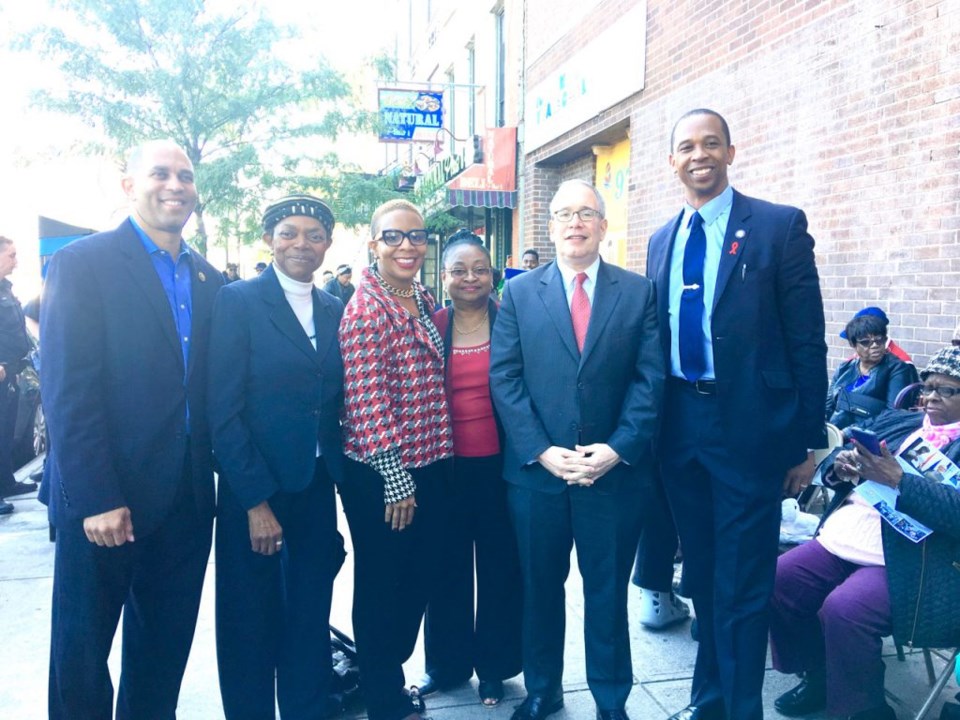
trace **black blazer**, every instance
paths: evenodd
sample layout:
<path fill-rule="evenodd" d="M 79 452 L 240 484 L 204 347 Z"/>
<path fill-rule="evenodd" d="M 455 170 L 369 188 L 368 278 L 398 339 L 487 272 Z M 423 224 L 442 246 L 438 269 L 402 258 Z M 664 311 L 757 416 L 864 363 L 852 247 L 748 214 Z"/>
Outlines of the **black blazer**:
<path fill-rule="evenodd" d="M 189 401 L 189 438 L 195 499 L 201 512 L 212 517 L 214 505 L 212 458 L 206 410 L 207 355 L 210 320 L 214 299 L 223 282 L 222 275 L 195 251 L 192 255 L 192 321 L 191 346 L 185 382 L 182 352 L 169 302 L 154 267 L 129 219 L 114 230 L 85 237 L 56 252 L 48 268 L 41 311 L 41 344 L 43 351 L 43 403 L 51 442 L 44 478 L 54 524 L 62 516 L 83 518 L 124 506 L 130 507 L 135 536 L 141 538 L 160 525 L 176 498 L 188 446 L 187 405 Z"/>
<path fill-rule="evenodd" d="M 799 209 L 750 198 L 735 191 L 717 275 L 711 327 L 718 400 L 726 434 L 726 446 L 748 467 L 766 466 L 773 472 L 784 471 L 804 461 L 808 449 L 826 447 L 822 399 L 827 390 L 825 327 L 819 280 L 805 214 Z M 656 283 L 664 362 L 670 372 L 669 284 L 671 255 L 682 213 L 656 231 L 649 241 L 646 272 Z M 664 432 L 682 432 L 683 428 L 664 428 Z"/>
<path fill-rule="evenodd" d="M 659 342 L 653 285 L 644 277 L 600 261 L 587 336 L 582 354 L 577 347 L 561 275 L 554 261 L 507 281 L 493 333 L 491 355 L 491 385 L 494 401 L 505 430 L 504 471 L 506 481 L 550 493 L 562 493 L 567 485 L 540 465 L 536 458 L 551 445 L 569 448 L 598 442 L 608 444 L 626 461 L 595 483 L 598 490 L 618 491 L 624 482 L 649 482 L 652 478 L 652 447 L 664 382 L 663 362 Z"/>
<path fill-rule="evenodd" d="M 287 300 L 272 264 L 259 277 L 226 285 L 217 296 L 210 341 L 209 410 L 214 449 L 221 475 L 245 509 L 250 509 L 279 491 L 296 492 L 305 489 L 314 478 L 318 440 L 328 473 L 338 482 L 342 477 L 342 444 L 339 421 L 343 403 L 343 365 L 337 335 L 343 304 L 328 293 L 313 289 L 313 308 L 317 347 L 315 351 Z"/>

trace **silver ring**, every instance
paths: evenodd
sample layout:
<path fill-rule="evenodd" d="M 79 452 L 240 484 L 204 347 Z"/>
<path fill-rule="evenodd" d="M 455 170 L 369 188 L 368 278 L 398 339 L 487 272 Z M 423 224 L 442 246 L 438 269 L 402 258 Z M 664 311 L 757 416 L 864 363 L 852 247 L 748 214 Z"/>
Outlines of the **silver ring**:
<path fill-rule="evenodd" d="M 282 546 L 283 545 L 283 541 L 282 540 L 278 540 L 275 544 L 278 548 Z"/>
<path fill-rule="evenodd" d="M 856 463 L 855 467 L 858 472 L 862 471 L 863 467 L 861 463 L 857 462 L 859 463 Z"/>

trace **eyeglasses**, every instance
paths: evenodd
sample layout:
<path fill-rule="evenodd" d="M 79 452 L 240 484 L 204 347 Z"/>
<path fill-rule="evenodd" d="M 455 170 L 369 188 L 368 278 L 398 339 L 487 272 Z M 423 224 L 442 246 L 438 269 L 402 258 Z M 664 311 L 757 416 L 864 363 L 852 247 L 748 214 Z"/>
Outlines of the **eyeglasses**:
<path fill-rule="evenodd" d="M 960 394 L 960 388 L 956 387 L 942 386 L 931 386 L 923 385 L 919 391 L 920 395 L 926 397 L 936 394 L 941 398 L 947 400 L 952 398 Z"/>
<path fill-rule="evenodd" d="M 576 214 L 582 222 L 589 222 L 601 216 L 600 211 L 590 208 L 582 208 L 578 210 L 562 209 L 553 213 L 553 218 L 560 222 L 569 222 Z"/>
<path fill-rule="evenodd" d="M 446 271 L 448 275 L 457 280 L 465 279 L 470 274 L 479 279 L 484 279 L 490 276 L 491 272 L 491 268 L 487 267 L 479 267 L 470 270 L 462 268 L 456 268 Z"/>
<path fill-rule="evenodd" d="M 409 240 L 412 245 L 416 246 L 425 245 L 428 239 L 428 234 L 426 229 L 415 229 L 408 232 L 394 229 L 386 229 L 381 232 L 380 240 L 390 247 L 395 247 L 400 246 L 405 238 Z"/>
<path fill-rule="evenodd" d="M 859 339 L 854 342 L 862 348 L 868 348 L 872 346 L 884 346 L 887 341 L 887 336 L 879 336 L 881 337 L 865 338 Z"/>

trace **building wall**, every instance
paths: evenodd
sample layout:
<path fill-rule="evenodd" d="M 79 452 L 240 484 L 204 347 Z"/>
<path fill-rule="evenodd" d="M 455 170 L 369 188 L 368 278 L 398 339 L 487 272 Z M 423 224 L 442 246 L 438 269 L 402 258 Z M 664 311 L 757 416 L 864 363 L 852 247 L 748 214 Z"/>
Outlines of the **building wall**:
<path fill-rule="evenodd" d="M 648 0 L 645 89 L 529 155 L 524 160 L 524 245 L 543 247 L 549 198 L 561 178 L 572 176 L 591 178 L 581 165 L 591 139 L 626 122 L 631 142 L 631 162 L 628 267 L 643 272 L 648 235 L 681 209 L 682 195 L 668 164 L 669 132 L 677 116 L 702 105 L 716 109 L 728 119 L 737 153 L 730 180 L 739 191 L 805 209 L 816 241 L 833 367 L 850 349 L 837 335 L 854 311 L 872 303 L 884 307 L 891 319 L 891 333 L 921 363 L 949 340 L 960 313 L 960 7 L 954 0 L 704 1 Z M 631 0 L 606 0 L 527 68 L 527 80 L 546 73 L 590 39 L 581 28 L 604 28 L 637 3 Z M 528 24 L 527 39 L 541 31 Z"/>

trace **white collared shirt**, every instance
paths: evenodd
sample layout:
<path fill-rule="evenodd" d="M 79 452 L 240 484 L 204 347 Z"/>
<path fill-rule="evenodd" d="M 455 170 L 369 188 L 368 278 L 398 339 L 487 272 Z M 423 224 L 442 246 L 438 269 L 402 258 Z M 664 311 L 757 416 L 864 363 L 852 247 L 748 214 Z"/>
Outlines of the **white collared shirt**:
<path fill-rule="evenodd" d="M 568 308 L 570 308 L 576 284 L 576 275 L 582 271 L 575 270 L 565 265 L 558 256 L 556 263 L 563 281 Z M 592 308 L 596 285 L 596 281 L 599 268 L 600 260 L 599 255 L 592 264 L 582 272 L 587 273 L 587 279 L 584 281 L 583 286 Z"/>

